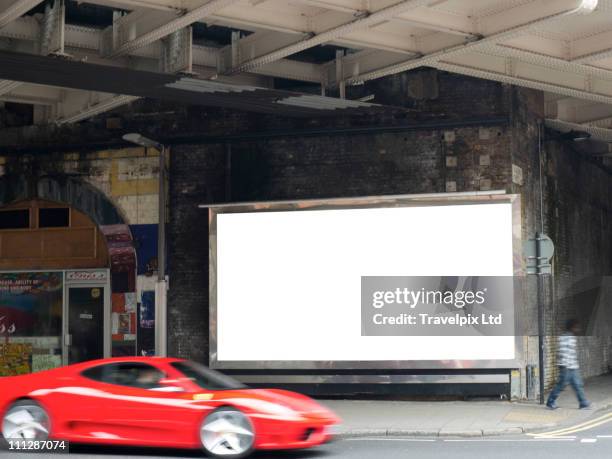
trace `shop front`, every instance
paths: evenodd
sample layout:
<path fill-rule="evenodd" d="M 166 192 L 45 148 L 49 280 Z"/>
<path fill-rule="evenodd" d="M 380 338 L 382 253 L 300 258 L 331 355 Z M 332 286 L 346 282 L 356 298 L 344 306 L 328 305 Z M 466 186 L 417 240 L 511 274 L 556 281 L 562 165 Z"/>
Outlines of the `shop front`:
<path fill-rule="evenodd" d="M 51 369 L 65 364 L 110 356 L 110 325 L 109 274 L 108 270 L 56 271 L 40 271 L 0 272 L 0 376 L 7 376 Z"/>
<path fill-rule="evenodd" d="M 129 234 L 124 225 L 100 228 L 85 214 L 61 203 L 31 199 L 0 208 L 0 377 L 40 371 L 78 362 L 117 355 L 134 355 L 136 351 L 136 307 L 132 269 L 133 265 Z"/>

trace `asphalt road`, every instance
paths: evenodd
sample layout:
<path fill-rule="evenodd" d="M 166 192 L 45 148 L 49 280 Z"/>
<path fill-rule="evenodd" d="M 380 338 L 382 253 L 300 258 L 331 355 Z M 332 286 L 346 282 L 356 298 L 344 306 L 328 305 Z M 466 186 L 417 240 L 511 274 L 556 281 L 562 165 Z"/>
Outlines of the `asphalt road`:
<path fill-rule="evenodd" d="M 612 413 L 603 414 L 599 413 L 590 420 L 581 424 L 535 436 L 531 435 L 488 437 L 482 438 L 408 438 L 396 437 L 344 439 L 311 450 L 295 452 L 260 452 L 253 455 L 252 459 L 325 459 L 329 458 L 370 459 L 402 458 L 437 459 L 444 457 L 473 459 L 477 458 L 548 459 L 574 458 L 579 459 L 602 458 L 612 458 Z M 71 447 L 70 459 L 111 459 L 128 458 L 149 459 L 177 459 L 203 457 L 198 451 L 189 451 L 88 447 Z M 23 453 L 0 452 L 0 458 L 26 459 L 61 458 L 61 454 Z"/>
<path fill-rule="evenodd" d="M 344 440 L 308 451 L 298 452 L 261 452 L 253 455 L 252 459 L 314 459 L 337 458 L 368 459 L 399 458 L 438 459 L 443 457 L 456 458 L 500 458 L 525 459 L 529 458 L 546 459 L 574 458 L 579 459 L 612 457 L 612 439 L 596 439 L 594 443 L 566 440 L 539 440 L 520 438 L 469 440 L 439 440 L 426 441 L 422 439 L 390 439 L 374 438 Z M 154 459 L 197 458 L 203 456 L 195 452 L 176 452 L 172 451 L 87 448 L 71 452 L 68 456 L 72 459 L 110 459 L 129 458 Z M 64 456 L 59 454 L 25 453 L 0 453 L 1 457 L 21 458 L 25 459 L 60 458 Z"/>

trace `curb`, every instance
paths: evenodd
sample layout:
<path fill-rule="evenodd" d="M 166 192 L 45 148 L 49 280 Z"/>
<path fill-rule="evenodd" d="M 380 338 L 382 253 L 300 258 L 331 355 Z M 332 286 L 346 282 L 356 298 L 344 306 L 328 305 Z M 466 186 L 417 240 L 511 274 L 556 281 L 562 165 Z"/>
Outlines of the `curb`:
<path fill-rule="evenodd" d="M 544 429 L 548 429 L 553 428 L 562 427 L 567 424 L 563 422 L 553 423 L 543 424 L 536 427 L 532 427 L 524 429 L 524 433 L 536 433 Z M 591 418 L 598 414 L 603 412 L 612 409 L 612 402 L 610 403 L 606 403 L 590 411 L 591 415 L 587 417 L 587 419 Z M 567 427 L 571 427 L 570 423 Z"/>
<path fill-rule="evenodd" d="M 528 433 L 535 433 L 547 429 L 562 427 L 565 423 L 560 422 L 556 423 L 549 423 L 543 424 L 533 427 L 516 426 L 496 429 L 455 430 L 442 428 L 438 429 L 403 429 L 399 428 L 377 429 L 353 429 L 339 432 L 335 435 L 335 439 L 360 438 L 374 437 L 378 438 L 403 436 L 408 437 L 479 437 L 509 435 L 513 435 Z M 612 409 L 612 403 L 607 403 L 589 412 L 593 415 Z"/>
<path fill-rule="evenodd" d="M 338 439 L 357 438 L 365 438 L 374 437 L 378 438 L 389 437 L 455 437 L 476 437 L 517 434 L 521 434 L 526 431 L 521 427 L 512 427 L 501 429 L 485 429 L 463 430 L 450 430 L 440 429 L 436 430 L 394 429 L 358 429 L 340 432 L 334 436 Z"/>

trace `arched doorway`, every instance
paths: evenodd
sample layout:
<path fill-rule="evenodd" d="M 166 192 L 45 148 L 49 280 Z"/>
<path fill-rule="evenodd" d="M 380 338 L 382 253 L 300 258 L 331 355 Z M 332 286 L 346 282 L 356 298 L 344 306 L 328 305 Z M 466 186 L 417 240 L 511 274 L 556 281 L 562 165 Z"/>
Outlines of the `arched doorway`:
<path fill-rule="evenodd" d="M 15 201 L 0 208 L 0 376 L 38 371 L 69 363 L 115 355 L 135 354 L 136 348 L 135 253 L 129 228 L 118 222 L 112 212 L 104 212 L 112 217 L 110 225 L 101 225 L 80 209 L 64 202 L 38 198 Z M 100 199 L 79 192 L 81 203 L 99 203 Z M 44 184 L 39 184 L 39 195 L 44 194 Z M 94 217 L 102 215 L 94 212 Z"/>

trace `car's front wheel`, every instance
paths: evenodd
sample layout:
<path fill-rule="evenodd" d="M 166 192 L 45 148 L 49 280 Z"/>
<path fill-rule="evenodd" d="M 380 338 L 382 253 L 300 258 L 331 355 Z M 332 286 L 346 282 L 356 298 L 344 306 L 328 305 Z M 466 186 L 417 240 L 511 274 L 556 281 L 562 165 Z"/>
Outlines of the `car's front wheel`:
<path fill-rule="evenodd" d="M 2 420 L 2 435 L 5 440 L 45 440 L 48 438 L 50 429 L 50 420 L 49 416 L 43 407 L 33 400 L 21 400 L 12 404 L 5 413 Z"/>
<path fill-rule="evenodd" d="M 239 410 L 232 407 L 221 407 L 210 413 L 203 421 L 200 430 L 200 438 L 203 449 L 209 455 L 215 457 L 231 458 L 235 459 L 244 457 L 251 453 L 254 447 L 255 433 L 252 423 L 246 414 Z"/>

